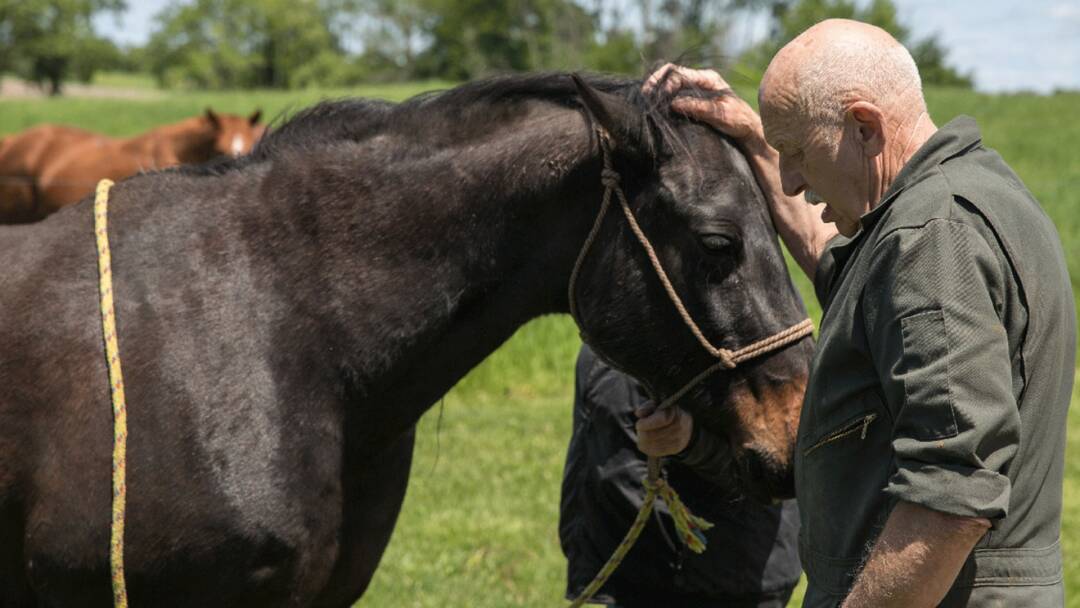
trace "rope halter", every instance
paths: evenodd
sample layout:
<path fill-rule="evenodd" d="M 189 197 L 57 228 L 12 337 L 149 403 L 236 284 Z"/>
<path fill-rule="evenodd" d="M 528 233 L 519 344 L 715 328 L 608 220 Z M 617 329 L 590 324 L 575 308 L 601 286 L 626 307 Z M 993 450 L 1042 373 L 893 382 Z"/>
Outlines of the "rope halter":
<path fill-rule="evenodd" d="M 596 239 L 605 217 L 611 205 L 612 193 L 616 194 L 629 227 L 646 253 L 657 276 L 682 320 L 700 344 L 717 362 L 693 378 L 681 388 L 661 402 L 657 409 L 669 407 L 683 397 L 694 387 L 716 371 L 736 368 L 740 363 L 783 348 L 800 340 L 813 332 L 813 322 L 809 318 L 778 332 L 735 350 L 713 346 L 689 313 L 664 269 L 653 246 L 639 225 L 620 185 L 621 177 L 613 166 L 608 134 L 605 130 L 597 129 L 602 159 L 601 182 L 605 189 L 599 212 L 574 264 L 568 286 L 568 300 L 570 313 L 582 331 L 583 340 L 587 335 L 584 330 L 584 321 L 577 306 L 576 285 L 585 259 Z"/>

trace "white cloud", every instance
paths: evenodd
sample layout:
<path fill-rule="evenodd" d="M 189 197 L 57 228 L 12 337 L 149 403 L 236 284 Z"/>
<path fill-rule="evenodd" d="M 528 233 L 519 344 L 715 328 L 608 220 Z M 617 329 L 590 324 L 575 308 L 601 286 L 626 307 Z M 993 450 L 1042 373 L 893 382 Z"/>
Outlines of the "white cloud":
<path fill-rule="evenodd" d="M 1080 22 L 1080 4 L 1065 2 L 1060 2 L 1050 8 L 1049 13 L 1052 18 Z"/>

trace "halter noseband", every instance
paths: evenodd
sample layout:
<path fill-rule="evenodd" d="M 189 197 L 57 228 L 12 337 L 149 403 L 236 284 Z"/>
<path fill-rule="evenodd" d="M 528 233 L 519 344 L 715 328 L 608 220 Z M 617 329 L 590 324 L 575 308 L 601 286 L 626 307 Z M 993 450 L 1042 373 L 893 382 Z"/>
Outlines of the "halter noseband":
<path fill-rule="evenodd" d="M 600 210 L 574 264 L 568 286 L 568 300 L 570 313 L 585 336 L 584 322 L 578 311 L 576 299 L 576 283 L 585 259 L 600 230 L 604 219 L 611 205 L 612 192 L 617 195 L 621 208 L 630 228 L 648 256 L 658 278 L 683 321 L 691 332 L 708 353 L 719 361 L 707 368 L 674 393 L 663 400 L 657 409 L 669 407 L 683 397 L 693 388 L 711 374 L 722 369 L 734 369 L 740 363 L 777 350 L 796 342 L 811 334 L 813 330 L 813 321 L 808 318 L 783 330 L 734 351 L 714 346 L 705 336 L 686 308 L 662 266 L 653 246 L 642 230 L 635 217 L 620 186 L 620 176 L 612 164 L 607 132 L 597 129 L 603 164 L 600 180 L 605 189 Z"/>

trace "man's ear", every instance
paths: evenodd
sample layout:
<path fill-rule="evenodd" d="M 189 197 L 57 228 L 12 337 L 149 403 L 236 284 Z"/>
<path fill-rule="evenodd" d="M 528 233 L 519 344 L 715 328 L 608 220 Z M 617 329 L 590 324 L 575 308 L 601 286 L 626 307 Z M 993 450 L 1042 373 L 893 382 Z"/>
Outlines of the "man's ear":
<path fill-rule="evenodd" d="M 885 150 L 886 124 L 884 114 L 878 106 L 866 101 L 858 101 L 851 105 L 846 112 L 846 116 L 853 121 L 858 137 L 858 141 L 867 157 L 874 157 L 879 155 Z"/>
<path fill-rule="evenodd" d="M 570 74 L 582 102 L 594 125 L 601 127 L 610 137 L 615 150 L 637 160 L 644 160 L 654 158 L 658 143 L 645 111 L 635 107 L 625 99 L 596 89 L 587 83 L 577 74 Z"/>

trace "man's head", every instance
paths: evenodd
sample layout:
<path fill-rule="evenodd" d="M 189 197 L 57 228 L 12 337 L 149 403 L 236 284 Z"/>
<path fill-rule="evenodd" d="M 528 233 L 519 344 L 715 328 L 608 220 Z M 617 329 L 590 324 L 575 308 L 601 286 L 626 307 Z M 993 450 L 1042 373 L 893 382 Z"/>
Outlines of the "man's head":
<path fill-rule="evenodd" d="M 841 233 L 850 236 L 859 230 L 859 218 L 877 203 L 906 161 L 933 132 L 934 126 L 927 116 L 917 67 L 908 51 L 883 29 L 854 21 L 829 19 L 810 28 L 779 51 L 766 70 L 759 93 L 759 102 L 766 138 L 780 153 L 781 182 L 787 195 L 810 190 L 828 204 L 823 219 L 835 222 Z"/>

